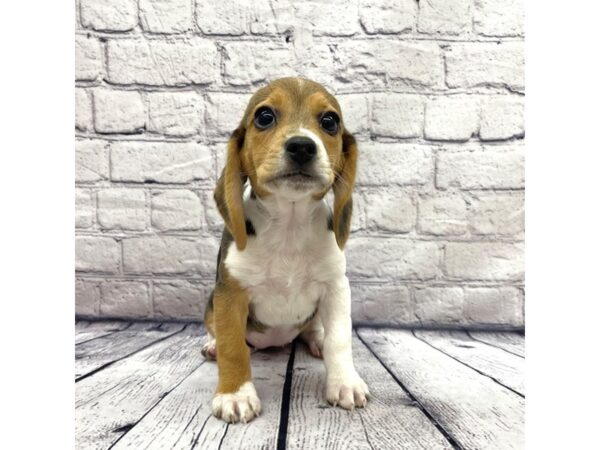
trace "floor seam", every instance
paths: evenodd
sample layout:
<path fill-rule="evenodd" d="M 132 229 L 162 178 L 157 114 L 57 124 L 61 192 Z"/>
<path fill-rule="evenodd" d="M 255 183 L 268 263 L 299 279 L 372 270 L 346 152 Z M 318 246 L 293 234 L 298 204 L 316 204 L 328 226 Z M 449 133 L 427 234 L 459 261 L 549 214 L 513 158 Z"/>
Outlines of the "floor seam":
<path fill-rule="evenodd" d="M 396 382 L 406 393 L 412 401 L 430 421 L 454 449 L 461 450 L 465 450 L 454 438 L 433 416 L 425 407 L 410 391 L 400 380 L 396 375 L 385 363 L 363 338 L 360 334 L 359 329 L 355 328 L 354 330 L 358 338 L 391 376 Z"/>
<path fill-rule="evenodd" d="M 285 380 L 282 393 L 282 400 L 279 420 L 279 424 L 277 440 L 277 450 L 285 450 L 287 445 L 287 435 L 289 419 L 289 415 L 291 400 L 291 393 L 294 365 L 297 342 L 293 340 L 291 350 L 286 369 Z"/>
<path fill-rule="evenodd" d="M 75 379 L 75 383 L 83 380 L 111 366 L 116 363 L 132 356 L 150 347 L 171 337 L 183 332 L 187 327 L 187 325 L 180 330 L 158 339 L 147 344 L 128 354 L 107 363 L 106 363 L 99 367 Z"/>
<path fill-rule="evenodd" d="M 525 356 L 516 353 L 499 346 L 492 344 L 477 338 L 473 336 L 469 330 L 466 330 L 467 335 L 472 339 L 483 344 L 490 346 L 497 349 L 502 350 L 512 355 L 525 359 Z"/>
<path fill-rule="evenodd" d="M 451 355 L 422 338 L 421 338 L 415 334 L 414 329 L 412 333 L 416 339 L 421 341 L 437 351 L 438 351 L 461 364 L 469 368 L 483 376 L 490 379 L 499 385 L 509 390 L 519 396 L 525 399 L 525 395 L 506 385 L 497 379 L 477 369 L 455 357 Z"/>
<path fill-rule="evenodd" d="M 130 322 L 127 326 L 121 329 L 117 330 L 107 331 L 107 333 L 102 335 L 98 336 L 79 342 L 75 343 L 75 347 L 80 345 L 94 340 L 113 335 L 114 334 L 124 331 L 131 327 L 133 324 L 133 322 Z"/>
<path fill-rule="evenodd" d="M 131 427 L 120 436 L 119 436 L 117 440 L 111 444 L 107 449 L 110 450 L 136 426 L 168 396 L 172 392 L 178 387 L 196 371 L 200 367 L 207 361 L 205 359 L 186 375 L 177 383 L 157 400 L 148 410 L 133 423 Z"/>

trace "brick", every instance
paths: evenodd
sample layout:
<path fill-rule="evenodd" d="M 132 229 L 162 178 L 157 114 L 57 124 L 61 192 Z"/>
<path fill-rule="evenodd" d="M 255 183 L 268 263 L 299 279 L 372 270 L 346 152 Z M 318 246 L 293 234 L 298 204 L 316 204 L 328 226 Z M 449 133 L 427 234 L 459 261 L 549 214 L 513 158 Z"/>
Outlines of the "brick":
<path fill-rule="evenodd" d="M 95 211 L 92 191 L 88 189 L 75 189 L 75 228 L 88 228 L 92 226 Z"/>
<path fill-rule="evenodd" d="M 494 140 L 509 139 L 515 137 L 523 137 L 525 132 L 524 121 L 524 102 L 519 98 L 505 97 L 496 97 L 485 102 L 482 107 L 481 114 L 481 127 L 479 133 L 481 140 Z"/>
<path fill-rule="evenodd" d="M 464 311 L 466 320 L 479 325 L 493 325 L 524 326 L 522 290 L 512 287 L 475 287 L 465 289 L 465 306 Z"/>
<path fill-rule="evenodd" d="M 520 194 L 509 195 L 496 194 L 492 195 L 476 195 L 471 202 L 470 217 L 469 221 L 471 232 L 478 235 L 517 235 L 524 232 L 524 196 Z"/>
<path fill-rule="evenodd" d="M 247 33 L 250 22 L 251 10 L 247 2 L 237 0 L 225 2 L 196 2 L 196 19 L 198 28 L 205 34 L 232 35 L 241 35 Z"/>
<path fill-rule="evenodd" d="M 203 145 L 195 143 L 173 142 L 146 142 L 120 141 L 111 144 L 111 179 L 115 181 L 144 183 L 148 182 L 169 183 L 189 183 L 195 181 L 214 181 L 214 171 L 213 158 L 209 148 Z"/>
<path fill-rule="evenodd" d="M 411 196 L 398 190 L 383 190 L 376 193 L 369 193 L 365 195 L 365 203 L 366 227 L 388 232 L 399 233 L 407 233 L 413 230 L 416 222 L 416 207 Z"/>
<path fill-rule="evenodd" d="M 216 169 L 217 180 L 221 176 L 226 163 L 226 159 L 227 145 L 226 143 L 220 143 L 220 145 L 216 145 L 215 151 L 216 161 Z"/>
<path fill-rule="evenodd" d="M 75 267 L 77 271 L 88 271 L 110 273 L 117 273 L 119 269 L 120 255 L 121 254 L 119 242 L 112 238 L 96 236 L 77 236 L 75 246 L 76 250 Z"/>
<path fill-rule="evenodd" d="M 82 131 L 89 131 L 93 129 L 92 101 L 87 89 L 75 88 L 75 129 Z"/>
<path fill-rule="evenodd" d="M 463 235 L 467 230 L 467 206 L 465 200 L 461 197 L 457 195 L 435 195 L 431 196 L 427 195 L 421 197 L 419 201 L 419 208 L 418 229 L 421 234 L 435 235 L 440 236 L 449 235 L 454 236 Z"/>
<path fill-rule="evenodd" d="M 106 89 L 96 89 L 93 94 L 94 100 L 94 110 L 95 128 L 97 132 L 104 133 L 134 133 L 142 131 L 146 125 L 146 107 L 139 92 L 133 91 L 117 91 Z"/>
<path fill-rule="evenodd" d="M 386 88 L 390 86 L 409 87 L 442 87 L 444 78 L 444 68 L 442 55 L 439 45 L 426 42 L 416 43 L 397 41 L 370 40 L 364 41 L 352 41 L 348 40 L 338 44 L 335 50 L 334 66 L 336 78 L 345 85 L 356 88 L 371 89 L 375 87 Z"/>
<path fill-rule="evenodd" d="M 445 252 L 445 272 L 449 278 L 468 280 L 522 280 L 524 275 L 524 246 L 520 244 L 493 242 L 458 242 L 447 244 Z"/>
<path fill-rule="evenodd" d="M 425 146 L 406 144 L 375 142 L 358 142 L 359 153 L 358 168 L 358 184 L 368 186 L 409 185 L 421 185 L 430 182 L 433 177 L 433 158 L 431 148 Z"/>
<path fill-rule="evenodd" d="M 424 325 L 454 324 L 464 322 L 463 308 L 464 306 L 464 293 L 461 287 L 428 287 L 415 289 L 415 298 L 414 313 L 419 322 Z"/>
<path fill-rule="evenodd" d="M 152 132 L 163 134 L 169 136 L 189 136 L 197 134 L 204 125 L 204 106 L 201 96 L 195 92 L 191 91 L 187 92 L 157 92 L 147 94 L 149 114 L 148 130 Z"/>
<path fill-rule="evenodd" d="M 361 0 L 359 9 L 360 21 L 365 30 L 368 34 L 376 34 L 399 33 L 412 30 L 416 20 L 417 12 L 417 3 L 413 0 Z"/>
<path fill-rule="evenodd" d="M 167 282 L 154 282 L 153 289 L 153 301 L 155 316 L 160 318 L 177 319 L 181 319 L 204 320 L 204 311 L 212 288 L 203 283 L 194 281 L 174 280 Z"/>
<path fill-rule="evenodd" d="M 75 312 L 77 316 L 98 316 L 99 312 L 100 298 L 100 281 L 96 280 L 76 280 L 75 287 Z"/>
<path fill-rule="evenodd" d="M 192 29 L 192 6 L 190 0 L 139 0 L 140 16 L 140 22 L 143 29 L 155 33 L 180 33 Z"/>
<path fill-rule="evenodd" d="M 522 42 L 486 43 L 479 42 L 477 43 L 461 43 L 451 44 L 446 53 L 447 85 L 453 88 L 463 88 L 483 86 L 489 86 L 506 87 L 513 90 L 524 90 L 524 47 Z"/>
<path fill-rule="evenodd" d="M 76 35 L 75 40 L 75 79 L 78 81 L 95 81 L 103 74 L 103 63 L 102 48 L 100 42 L 95 38 L 82 35 Z"/>
<path fill-rule="evenodd" d="M 226 23 L 225 27 L 229 29 L 237 27 L 242 23 L 246 23 L 249 27 L 251 33 L 261 35 L 269 35 L 284 34 L 293 38 L 293 30 L 297 21 L 295 15 L 293 0 L 278 0 L 275 2 L 255 2 L 251 4 L 243 0 L 234 2 L 222 2 L 222 5 L 226 5 L 231 8 L 235 8 L 235 12 L 225 18 Z M 244 13 L 250 18 L 245 21 L 239 21 L 235 22 L 237 18 L 235 14 L 245 8 Z M 222 34 L 235 34 L 225 30 Z M 247 28 L 242 28 L 246 32 Z"/>
<path fill-rule="evenodd" d="M 100 308 L 101 314 L 106 317 L 131 318 L 145 318 L 152 317 L 152 304 L 148 284 L 147 282 L 139 281 L 106 281 L 100 286 L 102 298 Z"/>
<path fill-rule="evenodd" d="M 351 283 L 352 307 L 352 318 L 354 323 L 362 323 L 384 325 L 396 325 L 413 323 L 412 309 L 409 289 L 405 286 L 392 284 L 379 285 Z"/>
<path fill-rule="evenodd" d="M 98 191 L 98 222 L 101 228 L 106 229 L 134 230 L 141 231 L 147 229 L 147 218 L 148 214 L 146 203 L 145 192 L 141 189 L 111 188 Z"/>
<path fill-rule="evenodd" d="M 391 238 L 381 239 L 375 239 L 367 237 L 354 237 L 347 242 L 346 253 L 348 268 L 348 273 L 351 279 L 377 281 L 410 279 L 411 280 L 426 280 L 434 278 L 438 272 L 439 248 L 434 242 L 412 241 Z"/>
<path fill-rule="evenodd" d="M 76 182 L 87 183 L 105 180 L 109 178 L 109 163 L 108 146 L 106 142 L 97 140 L 79 140 L 75 142 L 75 178 Z"/>
<path fill-rule="evenodd" d="M 137 0 L 80 0 L 80 10 L 82 25 L 87 28 L 102 31 L 127 31 L 132 29 L 136 26 L 138 17 L 137 4 Z"/>
<path fill-rule="evenodd" d="M 152 226 L 161 231 L 178 230 L 197 230 L 202 227 L 203 219 L 203 209 L 198 196 L 193 192 L 189 190 L 170 190 L 158 193 L 153 193 L 152 200 Z"/>
<path fill-rule="evenodd" d="M 508 36 L 523 36 L 524 32 L 524 0 L 505 0 L 501 2 L 494 0 L 475 0 L 474 6 L 474 18 L 473 23 L 475 32 L 485 36 L 497 36 L 501 37 Z"/>
<path fill-rule="evenodd" d="M 201 193 L 202 202 L 203 206 L 203 211 L 207 225 L 210 231 L 217 233 L 219 236 L 224 227 L 224 223 L 222 218 L 218 211 L 213 198 L 213 190 L 207 191 Z"/>
<path fill-rule="evenodd" d="M 390 137 L 405 138 L 417 137 L 421 136 L 423 132 L 424 112 L 424 99 L 415 95 L 391 94 L 377 94 L 373 96 L 373 107 L 372 132 L 378 135 Z"/>
<path fill-rule="evenodd" d="M 430 34 L 443 34 L 456 35 L 468 32 L 471 28 L 472 17 L 471 6 L 472 0 L 425 0 L 419 2 L 419 14 L 417 27 L 419 32 Z"/>
<path fill-rule="evenodd" d="M 522 146 L 514 146 L 477 148 L 461 151 L 438 151 L 436 182 L 437 187 L 444 189 L 450 187 L 458 187 L 462 189 L 519 189 L 524 187 L 524 158 Z"/>
<path fill-rule="evenodd" d="M 306 1 L 294 2 L 295 16 L 302 24 L 302 26 L 311 30 L 313 35 L 346 36 L 354 35 L 360 31 L 360 27 L 358 17 L 358 0 L 330 0 L 326 1 L 312 0 Z"/>
<path fill-rule="evenodd" d="M 427 101 L 425 108 L 425 115 L 424 132 L 425 138 L 432 140 L 453 141 L 467 141 L 479 130 L 479 103 L 477 98 L 473 96 L 441 96 Z"/>
<path fill-rule="evenodd" d="M 327 84 L 327 79 L 324 79 L 323 67 L 331 67 L 333 63 L 332 56 L 328 46 L 324 44 L 313 45 L 309 48 L 305 48 L 301 54 L 295 52 L 294 48 L 284 43 L 258 41 L 260 42 L 227 42 L 224 47 L 225 54 L 224 63 L 224 79 L 226 83 L 237 86 L 246 86 L 287 76 L 303 76 L 309 78 L 313 78 L 322 83 Z"/>
<path fill-rule="evenodd" d="M 191 38 L 186 40 L 169 41 L 151 40 L 136 40 L 122 39 L 109 41 L 107 48 L 107 67 L 108 79 L 111 83 L 120 84 L 144 84 L 158 86 L 177 86 L 195 84 L 209 84 L 215 81 L 218 71 L 218 54 L 213 42 L 197 38 Z"/>
<path fill-rule="evenodd" d="M 368 97 L 363 94 L 351 94 L 349 95 L 340 95 L 336 96 L 341 108 L 343 117 L 344 124 L 347 130 L 352 133 L 361 133 L 369 131 L 369 112 Z"/>
<path fill-rule="evenodd" d="M 209 93 L 207 97 L 207 132 L 211 135 L 223 135 L 228 136 L 238 127 L 243 117 L 247 105 L 251 95 L 247 94 L 217 93 Z"/>
<path fill-rule="evenodd" d="M 365 210 L 367 206 L 365 195 L 367 195 L 355 190 L 352 195 L 353 207 L 351 219 L 351 225 L 350 229 L 351 233 L 361 230 L 365 229 Z M 332 202 L 333 200 L 333 195 L 330 190 L 326 197 L 327 201 Z"/>
<path fill-rule="evenodd" d="M 123 265 L 125 273 L 138 274 L 201 274 L 210 277 L 214 276 L 217 251 L 217 245 L 216 240 L 205 238 L 200 241 L 190 238 L 167 236 L 144 236 L 125 239 L 123 241 L 123 252 L 124 258 Z"/>

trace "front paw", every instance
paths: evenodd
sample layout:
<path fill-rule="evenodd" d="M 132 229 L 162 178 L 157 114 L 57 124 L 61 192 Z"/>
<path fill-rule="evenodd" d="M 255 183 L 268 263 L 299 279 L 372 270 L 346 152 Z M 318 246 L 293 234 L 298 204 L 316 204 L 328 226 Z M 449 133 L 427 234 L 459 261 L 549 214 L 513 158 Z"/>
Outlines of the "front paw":
<path fill-rule="evenodd" d="M 343 408 L 351 410 L 355 407 L 364 407 L 367 403 L 367 399 L 370 395 L 367 385 L 358 374 L 356 372 L 341 376 L 329 376 L 327 380 L 326 397 L 327 401 L 334 406 L 338 405 Z"/>
<path fill-rule="evenodd" d="M 246 423 L 259 415 L 261 411 L 261 403 L 258 397 L 254 386 L 252 382 L 248 381 L 241 386 L 235 393 L 217 393 L 213 399 L 212 404 L 213 415 L 229 423 L 235 423 L 240 421 Z"/>

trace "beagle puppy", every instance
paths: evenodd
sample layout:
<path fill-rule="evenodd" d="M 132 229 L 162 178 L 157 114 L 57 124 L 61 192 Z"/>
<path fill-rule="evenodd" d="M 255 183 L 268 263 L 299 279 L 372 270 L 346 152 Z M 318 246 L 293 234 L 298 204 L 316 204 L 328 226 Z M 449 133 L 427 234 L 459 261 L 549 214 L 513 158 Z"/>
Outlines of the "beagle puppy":
<path fill-rule="evenodd" d="M 343 249 L 349 234 L 352 209 L 352 196 L 358 153 L 355 139 L 345 128 L 340 107 L 335 98 L 318 83 L 303 78 L 281 78 L 257 91 L 250 100 L 242 120 L 228 142 L 226 163 L 213 195 L 225 224 L 218 256 L 216 284 L 206 309 L 205 324 L 210 338 L 201 351 L 206 358 L 216 358 L 218 369 L 218 384 L 212 404 L 213 414 L 227 422 L 248 422 L 261 413 L 261 404 L 252 381 L 249 345 L 257 349 L 288 344 L 299 335 L 313 356 L 323 358 L 326 369 L 326 397 L 329 403 L 348 409 L 366 406 L 369 389 L 354 368 L 352 353 L 351 297 Z M 324 198 L 330 188 L 334 194 L 333 211 L 329 207 Z"/>

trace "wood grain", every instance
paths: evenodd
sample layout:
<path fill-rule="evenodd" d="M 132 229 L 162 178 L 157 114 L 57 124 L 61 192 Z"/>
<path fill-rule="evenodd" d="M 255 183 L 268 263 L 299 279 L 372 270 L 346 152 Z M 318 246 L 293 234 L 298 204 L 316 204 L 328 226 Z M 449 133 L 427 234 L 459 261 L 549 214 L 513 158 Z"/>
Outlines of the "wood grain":
<path fill-rule="evenodd" d="M 372 397 L 366 408 L 349 411 L 329 406 L 324 398 L 325 380 L 325 369 L 322 361 L 311 356 L 304 345 L 299 344 L 296 355 L 292 385 L 292 393 L 287 441 L 287 449 L 388 449 L 393 448 L 428 449 L 452 449 L 451 445 L 393 378 L 358 338 L 353 336 L 353 356 L 357 370 L 369 386 Z"/>
<path fill-rule="evenodd" d="M 287 363 L 290 356 L 290 347 L 281 350 L 257 352 L 252 354 L 252 369 L 254 382 L 262 403 L 263 411 L 261 415 L 249 423 L 228 425 L 212 416 L 211 403 L 217 381 L 217 367 L 215 361 L 208 361 L 199 367 L 157 405 L 112 448 L 117 449 L 132 448 L 157 449 L 197 448 L 202 449 L 271 449 L 276 447 L 283 386 Z"/>
<path fill-rule="evenodd" d="M 505 350 L 518 356 L 525 357 L 525 338 L 522 334 L 511 332 L 468 332 L 475 339 L 488 344 Z"/>
<path fill-rule="evenodd" d="M 119 321 L 105 321 L 99 322 L 77 321 L 75 325 L 75 344 L 83 343 L 89 340 L 108 335 L 121 330 L 125 329 L 131 325 L 131 322 Z"/>
<path fill-rule="evenodd" d="M 134 425 L 164 397 L 204 362 L 199 349 L 203 340 L 202 330 L 197 325 L 188 325 L 182 332 L 163 340 L 76 383 L 76 434 L 77 449 L 106 449 Z"/>
<path fill-rule="evenodd" d="M 415 330 L 415 335 L 436 348 L 497 381 L 503 385 L 510 388 L 523 395 L 525 394 L 524 378 L 525 360 L 518 356 L 509 353 L 505 351 L 474 340 L 466 332 L 458 331 L 421 331 Z"/>
<path fill-rule="evenodd" d="M 418 339 L 408 330 L 373 329 L 359 328 L 358 334 L 437 422 L 464 449 L 491 450 L 524 449 L 524 399 L 511 391 Z"/>
<path fill-rule="evenodd" d="M 132 354 L 160 339 L 164 339 L 182 330 L 185 325 L 175 323 L 169 324 L 147 322 L 143 323 L 135 323 L 126 329 L 108 334 L 76 345 L 75 352 L 75 375 L 77 379 L 102 367 Z"/>

